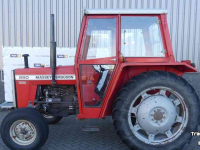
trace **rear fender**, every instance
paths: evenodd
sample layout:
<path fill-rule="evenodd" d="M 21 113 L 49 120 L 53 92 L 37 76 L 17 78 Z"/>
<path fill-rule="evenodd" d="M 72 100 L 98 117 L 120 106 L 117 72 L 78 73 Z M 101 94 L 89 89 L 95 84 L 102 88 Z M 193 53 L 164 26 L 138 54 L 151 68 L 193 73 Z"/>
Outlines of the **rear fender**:
<path fill-rule="evenodd" d="M 117 94 L 124 84 L 130 80 L 132 78 L 144 72 L 156 70 L 161 70 L 163 71 L 175 73 L 176 75 L 181 76 L 185 73 L 197 72 L 197 69 L 184 62 L 174 62 L 172 63 L 125 63 L 120 65 L 115 77 L 115 80 L 111 86 L 112 90 L 109 98 L 108 101 L 104 101 L 101 114 L 100 113 L 100 118 L 111 115 L 112 113 L 112 109 L 113 103 L 115 100 Z"/>

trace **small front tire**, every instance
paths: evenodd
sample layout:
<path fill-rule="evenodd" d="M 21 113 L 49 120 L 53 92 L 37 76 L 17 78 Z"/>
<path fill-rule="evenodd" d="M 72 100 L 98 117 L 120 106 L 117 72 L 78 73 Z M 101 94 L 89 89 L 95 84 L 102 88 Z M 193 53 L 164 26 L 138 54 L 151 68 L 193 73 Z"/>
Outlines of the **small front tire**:
<path fill-rule="evenodd" d="M 49 130 L 48 125 L 44 117 L 39 113 L 35 110 L 30 108 L 21 108 L 23 109 L 18 109 L 11 112 L 5 117 L 1 125 L 1 136 L 3 141 L 6 145 L 8 147 L 13 150 L 19 150 L 17 149 L 24 150 L 35 150 L 41 148 L 45 143 L 48 137 Z"/>

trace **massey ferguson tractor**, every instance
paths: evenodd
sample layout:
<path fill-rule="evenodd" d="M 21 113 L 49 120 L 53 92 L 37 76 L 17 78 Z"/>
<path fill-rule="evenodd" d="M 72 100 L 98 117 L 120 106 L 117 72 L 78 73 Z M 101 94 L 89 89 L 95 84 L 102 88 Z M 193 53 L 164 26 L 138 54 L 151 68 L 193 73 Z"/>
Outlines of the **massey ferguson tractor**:
<path fill-rule="evenodd" d="M 54 124 L 60 121 L 64 117 L 71 115 L 76 115 L 76 118 L 84 120 L 90 118 L 101 119 L 107 116 L 112 116 L 114 126 L 119 137 L 131 149 L 153 150 L 168 149 L 182 149 L 186 143 L 190 142 L 191 138 L 191 132 L 196 132 L 199 124 L 199 99 L 196 94 L 194 88 L 181 76 L 187 72 L 197 72 L 196 65 L 189 60 L 184 60 L 180 62 L 176 62 L 174 58 L 167 21 L 167 10 L 105 10 L 85 9 L 82 21 L 75 59 L 75 66 L 60 66 L 56 67 L 56 43 L 54 39 L 54 15 L 51 15 L 50 32 L 51 32 L 50 55 L 50 67 L 32 68 L 28 68 L 28 55 L 24 53 L 25 68 L 21 69 L 15 69 L 13 72 L 13 80 L 14 110 L 9 113 L 4 119 L 1 125 L 1 136 L 4 142 L 10 149 L 19 150 L 35 150 L 41 148 L 45 143 L 48 137 L 49 129 L 48 124 Z M 81 128 L 85 131 L 97 131 L 95 127 L 86 127 Z"/>

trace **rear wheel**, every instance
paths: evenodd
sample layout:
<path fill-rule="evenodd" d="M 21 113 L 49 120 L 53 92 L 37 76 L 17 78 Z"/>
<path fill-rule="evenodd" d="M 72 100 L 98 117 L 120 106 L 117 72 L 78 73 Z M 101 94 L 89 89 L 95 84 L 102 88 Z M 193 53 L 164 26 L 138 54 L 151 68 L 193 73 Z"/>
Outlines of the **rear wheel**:
<path fill-rule="evenodd" d="M 132 80 L 125 84 L 121 91 L 120 91 L 116 100 L 114 104 L 113 115 L 114 125 L 116 130 L 122 141 L 126 143 L 130 148 L 135 149 L 181 149 L 185 144 L 191 140 L 191 131 L 197 131 L 197 127 L 199 123 L 198 118 L 199 120 L 199 103 L 198 98 L 193 88 L 182 78 L 174 74 L 161 71 L 154 71 L 148 72 L 135 77 Z"/>
<path fill-rule="evenodd" d="M 63 117 L 61 116 L 53 116 L 45 114 L 43 114 L 43 115 L 48 123 L 49 124 L 55 124 L 59 122 Z"/>
<path fill-rule="evenodd" d="M 1 125 L 1 135 L 2 139 L 7 146 L 11 149 L 16 150 L 20 149 L 21 150 L 33 150 L 41 148 L 45 143 L 48 137 L 49 130 L 48 125 L 44 117 L 39 113 L 35 110 L 30 108 L 27 108 L 23 109 L 18 109 L 11 112 L 5 117 Z"/>

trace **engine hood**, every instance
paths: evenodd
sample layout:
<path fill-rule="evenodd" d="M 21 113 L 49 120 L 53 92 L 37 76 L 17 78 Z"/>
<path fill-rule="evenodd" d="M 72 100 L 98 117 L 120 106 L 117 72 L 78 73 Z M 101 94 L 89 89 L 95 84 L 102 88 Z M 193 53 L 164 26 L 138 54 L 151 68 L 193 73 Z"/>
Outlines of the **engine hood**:
<path fill-rule="evenodd" d="M 51 80 L 52 78 L 52 69 L 49 67 L 43 67 L 41 68 L 30 68 L 16 69 L 15 72 L 15 80 Z M 60 66 L 55 69 L 56 79 L 57 80 L 75 80 L 75 73 L 74 66 Z"/>

